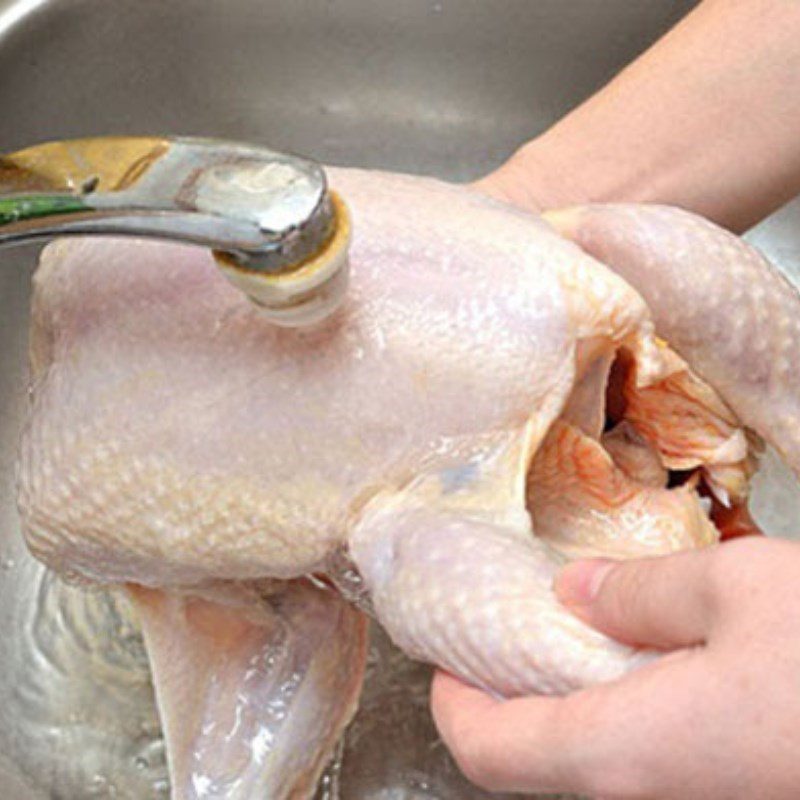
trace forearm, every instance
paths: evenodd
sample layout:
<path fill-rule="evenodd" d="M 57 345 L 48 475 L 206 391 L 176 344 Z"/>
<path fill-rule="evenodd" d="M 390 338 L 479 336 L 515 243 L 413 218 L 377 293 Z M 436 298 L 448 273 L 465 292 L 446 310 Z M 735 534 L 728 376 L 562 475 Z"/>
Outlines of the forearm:
<path fill-rule="evenodd" d="M 492 177 L 492 191 L 530 208 L 557 207 L 592 201 L 633 201 L 669 203 L 695 211 L 733 230 L 744 230 L 800 191 L 800 0 L 706 0 L 660 41 L 598 93 L 541 136 L 526 145 Z"/>

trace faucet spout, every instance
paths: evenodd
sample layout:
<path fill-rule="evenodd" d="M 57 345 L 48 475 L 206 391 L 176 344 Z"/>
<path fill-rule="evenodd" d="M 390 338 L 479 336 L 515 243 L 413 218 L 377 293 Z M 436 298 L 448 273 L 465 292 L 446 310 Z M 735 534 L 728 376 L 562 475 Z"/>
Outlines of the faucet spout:
<path fill-rule="evenodd" d="M 213 248 L 224 275 L 254 300 L 274 323 L 293 326 L 309 324 L 327 316 L 339 305 L 346 291 L 350 224 L 345 202 L 329 190 L 324 170 L 313 161 L 256 146 L 211 139 L 139 137 L 101 137 L 41 144 L 0 158 L 0 247 L 64 235 L 124 235 L 169 239 Z"/>

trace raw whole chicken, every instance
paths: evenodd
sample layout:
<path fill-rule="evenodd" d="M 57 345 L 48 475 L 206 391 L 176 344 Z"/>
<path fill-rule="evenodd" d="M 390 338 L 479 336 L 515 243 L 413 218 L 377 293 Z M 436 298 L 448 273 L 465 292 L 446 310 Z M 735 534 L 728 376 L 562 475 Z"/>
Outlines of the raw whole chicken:
<path fill-rule="evenodd" d="M 358 699 L 365 655 L 365 608 L 403 650 L 504 697 L 533 692 L 562 693 L 619 676 L 657 657 L 608 640 L 559 606 L 551 589 L 564 561 L 582 555 L 641 556 L 712 545 L 720 535 L 709 508 L 744 508 L 761 437 L 773 443 L 796 470 L 800 465 L 800 301 L 794 288 L 743 242 L 699 218 L 665 206 L 597 206 L 554 214 L 546 222 L 469 191 L 425 178 L 330 169 L 330 181 L 351 207 L 355 228 L 348 300 L 333 319 L 305 331 L 275 328 L 222 277 L 208 251 L 146 242 L 87 239 L 56 242 L 45 250 L 35 281 L 32 340 L 33 400 L 19 463 L 19 504 L 29 547 L 48 566 L 79 581 L 125 584 L 141 618 L 166 737 L 174 799 L 307 797 Z"/>

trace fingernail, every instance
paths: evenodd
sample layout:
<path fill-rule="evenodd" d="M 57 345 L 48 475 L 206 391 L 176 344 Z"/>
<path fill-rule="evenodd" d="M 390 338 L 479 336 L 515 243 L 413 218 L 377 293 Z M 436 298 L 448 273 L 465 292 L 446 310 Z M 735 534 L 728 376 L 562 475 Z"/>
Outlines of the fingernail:
<path fill-rule="evenodd" d="M 575 561 L 567 565 L 556 578 L 554 584 L 554 591 L 560 602 L 569 607 L 582 607 L 590 605 L 598 594 L 607 575 L 616 562 L 606 559 L 592 559 Z"/>

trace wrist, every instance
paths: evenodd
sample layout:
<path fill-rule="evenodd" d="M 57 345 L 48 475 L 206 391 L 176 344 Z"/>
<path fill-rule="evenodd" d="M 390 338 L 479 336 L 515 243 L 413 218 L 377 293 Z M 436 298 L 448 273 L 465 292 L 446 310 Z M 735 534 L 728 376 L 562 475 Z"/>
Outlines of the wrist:
<path fill-rule="evenodd" d="M 560 159 L 547 142 L 535 139 L 519 148 L 501 167 L 474 183 L 473 187 L 496 198 L 535 213 L 584 203 L 590 200 L 589 195 L 571 172 L 566 161 Z"/>

